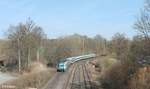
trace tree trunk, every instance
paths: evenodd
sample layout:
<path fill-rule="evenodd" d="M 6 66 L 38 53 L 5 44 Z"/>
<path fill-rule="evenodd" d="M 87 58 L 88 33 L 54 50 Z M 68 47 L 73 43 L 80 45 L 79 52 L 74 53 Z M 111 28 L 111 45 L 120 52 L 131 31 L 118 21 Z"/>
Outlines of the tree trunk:
<path fill-rule="evenodd" d="M 18 41 L 18 60 L 19 72 L 21 72 L 21 52 L 19 46 L 19 38 Z"/>
<path fill-rule="evenodd" d="M 30 48 L 28 48 L 28 69 L 30 65 L 30 57 L 31 59 L 30 55 L 31 57 L 30 52 Z"/>
<path fill-rule="evenodd" d="M 37 48 L 37 62 L 41 61 L 40 60 L 39 48 L 38 50 Z"/>

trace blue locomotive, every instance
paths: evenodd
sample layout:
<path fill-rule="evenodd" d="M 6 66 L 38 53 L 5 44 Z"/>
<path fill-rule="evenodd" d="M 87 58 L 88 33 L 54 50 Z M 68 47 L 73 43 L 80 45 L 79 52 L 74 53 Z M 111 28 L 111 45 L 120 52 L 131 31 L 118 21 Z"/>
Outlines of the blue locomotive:
<path fill-rule="evenodd" d="M 61 60 L 57 65 L 57 71 L 60 72 L 65 72 L 70 64 L 72 62 L 65 60 Z"/>

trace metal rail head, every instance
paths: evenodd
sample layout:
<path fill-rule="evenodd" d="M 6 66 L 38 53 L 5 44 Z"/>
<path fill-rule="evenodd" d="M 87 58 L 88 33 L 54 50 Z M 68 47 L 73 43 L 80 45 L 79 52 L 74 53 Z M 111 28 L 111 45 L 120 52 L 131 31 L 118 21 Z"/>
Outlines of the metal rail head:
<path fill-rule="evenodd" d="M 86 79 L 85 75 L 85 72 L 83 67 L 84 67 L 82 64 L 83 75 L 84 79 L 85 89 L 88 89 L 86 81 L 85 77 Z"/>
<path fill-rule="evenodd" d="M 89 81 L 88 80 L 89 84 L 90 87 L 88 88 L 93 89 L 91 79 L 89 75 L 89 73 L 87 69 L 85 64 L 83 64 L 85 71 Z"/>
<path fill-rule="evenodd" d="M 75 80 L 75 76 L 78 66 L 76 66 L 74 71 L 73 76 L 71 87 L 70 89 L 73 89 L 73 81 Z"/>
<path fill-rule="evenodd" d="M 75 74 L 77 70 L 76 66 L 78 65 L 76 63 L 75 65 L 74 63 L 73 68 L 70 73 L 68 77 L 67 82 L 64 88 L 62 89 L 73 89 L 73 82 L 75 78 Z M 71 84 L 70 85 L 70 83 L 71 83 Z"/>

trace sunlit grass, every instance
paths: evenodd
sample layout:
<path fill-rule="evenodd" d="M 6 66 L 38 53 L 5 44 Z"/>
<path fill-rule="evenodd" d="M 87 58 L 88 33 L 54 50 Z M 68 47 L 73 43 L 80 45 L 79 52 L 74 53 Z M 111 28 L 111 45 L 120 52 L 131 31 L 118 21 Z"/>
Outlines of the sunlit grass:
<path fill-rule="evenodd" d="M 9 83 L 9 84 L 14 85 L 19 89 L 25 89 L 29 87 L 36 88 L 40 88 L 44 86 L 53 75 L 55 72 L 54 70 L 44 70 L 46 71 L 35 72 L 37 73 L 32 73 L 24 75 L 17 79 L 10 82 Z"/>

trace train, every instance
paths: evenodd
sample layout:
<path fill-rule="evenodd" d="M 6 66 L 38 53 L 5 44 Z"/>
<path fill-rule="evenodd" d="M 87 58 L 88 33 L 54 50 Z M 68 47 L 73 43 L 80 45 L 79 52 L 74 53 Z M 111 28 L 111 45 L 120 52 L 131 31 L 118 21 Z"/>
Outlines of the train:
<path fill-rule="evenodd" d="M 86 54 L 88 55 L 83 55 L 79 56 L 71 57 L 60 60 L 57 64 L 57 71 L 60 72 L 65 72 L 69 67 L 72 63 L 82 60 L 84 60 L 96 57 L 96 54 Z"/>
<path fill-rule="evenodd" d="M 65 72 L 69 66 L 70 64 L 70 62 L 68 61 L 60 61 L 57 66 L 57 71 L 60 72 Z"/>

